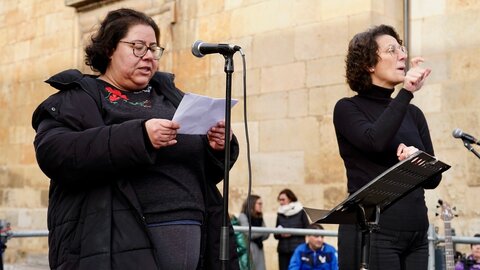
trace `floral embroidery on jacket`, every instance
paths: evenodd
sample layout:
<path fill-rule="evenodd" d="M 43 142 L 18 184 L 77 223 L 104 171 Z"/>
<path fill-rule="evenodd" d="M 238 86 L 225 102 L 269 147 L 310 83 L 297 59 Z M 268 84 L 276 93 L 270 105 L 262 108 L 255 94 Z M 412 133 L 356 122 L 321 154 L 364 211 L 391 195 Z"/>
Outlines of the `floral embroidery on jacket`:
<path fill-rule="evenodd" d="M 119 100 L 120 102 L 122 101 L 131 105 L 145 107 L 149 108 L 153 105 L 151 105 L 151 101 L 147 99 L 148 100 L 138 102 L 134 102 L 130 101 L 128 97 L 119 90 L 113 88 L 109 86 L 106 86 L 105 89 L 108 93 L 105 97 L 110 103 L 114 104 L 118 104 Z M 151 88 L 150 84 L 147 88 L 141 91 L 137 92 L 138 93 L 142 92 L 143 93 L 150 93 L 151 89 Z"/>
<path fill-rule="evenodd" d="M 112 103 L 117 103 L 117 101 L 121 99 L 125 101 L 128 101 L 128 97 L 120 92 L 119 90 L 111 88 L 111 87 L 108 86 L 104 89 L 109 93 L 108 96 L 106 98 Z"/>

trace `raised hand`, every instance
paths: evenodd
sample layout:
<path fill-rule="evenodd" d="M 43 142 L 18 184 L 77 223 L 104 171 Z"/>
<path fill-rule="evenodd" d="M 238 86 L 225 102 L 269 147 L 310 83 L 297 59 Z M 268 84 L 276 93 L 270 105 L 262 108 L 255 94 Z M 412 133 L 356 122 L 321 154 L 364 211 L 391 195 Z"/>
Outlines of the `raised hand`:
<path fill-rule="evenodd" d="M 403 87 L 407 90 L 413 93 L 421 89 L 425 80 L 429 75 L 431 73 L 431 69 L 422 67 L 419 65 L 425 61 L 422 57 L 416 57 L 411 60 L 411 67 L 406 74 L 404 80 L 404 85 Z"/>

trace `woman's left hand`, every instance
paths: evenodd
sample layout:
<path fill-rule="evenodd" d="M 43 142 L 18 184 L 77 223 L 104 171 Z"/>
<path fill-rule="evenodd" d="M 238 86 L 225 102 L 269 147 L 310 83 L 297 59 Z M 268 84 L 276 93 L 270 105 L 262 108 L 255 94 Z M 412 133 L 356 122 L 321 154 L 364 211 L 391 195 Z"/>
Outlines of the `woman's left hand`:
<path fill-rule="evenodd" d="M 408 146 L 408 148 L 405 144 L 401 143 L 400 144 L 397 149 L 397 155 L 399 160 L 401 161 L 407 158 L 413 154 L 419 150 L 417 148 L 413 146 Z"/>
<path fill-rule="evenodd" d="M 429 75 L 431 73 L 431 69 L 429 68 L 423 68 L 419 65 L 425 61 L 422 57 L 414 57 L 411 61 L 411 67 L 406 74 L 404 80 L 404 85 L 403 87 L 407 90 L 413 93 L 421 89 L 426 79 Z"/>
<path fill-rule="evenodd" d="M 219 121 L 215 126 L 211 127 L 209 131 L 207 133 L 207 138 L 210 146 L 215 150 L 224 150 L 225 146 L 225 125 L 224 121 Z M 230 131 L 230 140 L 232 139 L 233 133 L 234 132 Z"/>

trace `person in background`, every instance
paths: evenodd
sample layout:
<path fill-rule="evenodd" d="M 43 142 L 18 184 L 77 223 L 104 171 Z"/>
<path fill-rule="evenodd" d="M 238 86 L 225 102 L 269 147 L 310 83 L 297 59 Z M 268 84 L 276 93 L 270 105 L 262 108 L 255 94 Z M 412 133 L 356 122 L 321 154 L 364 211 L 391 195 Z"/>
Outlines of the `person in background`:
<path fill-rule="evenodd" d="M 456 263 L 455 268 L 455 270 L 473 270 L 480 269 L 480 244 L 476 243 L 472 244 L 471 245 L 471 253 L 467 257 Z M 480 234 L 475 234 L 474 237 L 480 237 Z"/>
<path fill-rule="evenodd" d="M 207 214 L 212 201 L 222 201 L 216 186 L 224 177 L 225 140 L 231 140 L 232 165 L 238 155 L 238 144 L 234 136 L 225 139 L 225 124 L 221 120 L 204 135 L 178 134 L 180 125 L 171 120 L 184 94 L 174 86 L 173 74 L 156 71 L 164 49 L 159 46 L 160 31 L 153 19 L 138 11 L 123 8 L 109 12 L 85 49 L 85 63 L 100 75 L 85 75 L 76 70 L 68 70 L 55 75 L 46 81 L 59 91 L 40 104 L 33 114 L 32 125 L 36 132 L 34 143 L 38 165 L 50 179 L 48 215 L 49 243 L 49 263 L 51 269 L 180 269 L 215 268 L 202 262 L 202 244 L 207 238 L 207 228 L 213 220 Z"/>
<path fill-rule="evenodd" d="M 410 102 L 413 98 L 415 93 L 421 89 L 431 70 L 420 66 L 425 59 L 418 57 L 411 59 L 411 67 L 407 70 L 407 51 L 394 28 L 386 25 L 379 25 L 357 34 L 350 40 L 346 61 L 346 80 L 351 89 L 357 93 L 356 96 L 343 98 L 336 103 L 333 115 L 333 120 L 340 154 L 344 162 L 347 176 L 348 193 L 352 194 L 382 173 L 400 161 L 404 160 L 419 150 L 434 156 L 434 151 L 426 119 L 422 111 Z M 436 188 L 441 180 L 441 173 L 424 182 L 411 192 L 397 201 L 382 212 L 379 224 L 380 229 L 371 235 L 369 270 L 426 270 L 428 266 L 428 231 L 429 224 L 424 194 L 426 189 Z M 339 270 L 350 270 L 360 268 L 361 227 L 342 223 L 339 227 L 338 242 Z M 396 86 L 403 83 L 403 87 L 393 99 L 391 96 Z"/>
<path fill-rule="evenodd" d="M 245 235 L 241 232 L 236 231 L 234 234 L 235 236 L 235 241 L 238 258 L 240 270 L 249 270 L 249 265 L 248 261 L 249 257 L 247 251 L 247 245 Z M 230 219 L 232 226 L 240 226 L 240 223 L 238 219 L 235 215 L 230 214 Z"/>
<path fill-rule="evenodd" d="M 307 228 L 310 224 L 307 216 L 303 209 L 303 207 L 291 189 L 283 189 L 279 194 L 277 198 L 280 205 L 277 212 L 276 228 Z M 292 256 L 295 249 L 298 245 L 305 242 L 305 237 L 302 235 L 280 234 L 275 234 L 274 238 L 278 240 L 278 244 L 277 248 L 279 264 L 279 270 L 287 270 L 289 266 L 291 256 Z"/>
<path fill-rule="evenodd" d="M 337 250 L 332 246 L 324 242 L 324 237 L 319 235 L 306 235 L 306 242 L 299 245 L 295 250 L 291 258 L 288 270 L 337 270 L 338 268 Z M 312 229 L 323 230 L 324 228 L 320 224 L 314 223 L 308 226 L 308 229 Z"/>
<path fill-rule="evenodd" d="M 262 209 L 263 203 L 261 197 L 253 194 L 248 197 L 248 199 L 243 203 L 241 212 L 238 218 L 241 226 L 266 227 L 265 223 L 263 219 L 263 213 Z M 269 233 L 264 233 L 252 232 L 250 240 L 250 249 L 252 260 L 253 266 L 255 270 L 265 270 L 266 268 L 265 258 L 263 246 L 263 242 L 269 237 Z M 250 216 L 250 222 L 248 221 Z"/>

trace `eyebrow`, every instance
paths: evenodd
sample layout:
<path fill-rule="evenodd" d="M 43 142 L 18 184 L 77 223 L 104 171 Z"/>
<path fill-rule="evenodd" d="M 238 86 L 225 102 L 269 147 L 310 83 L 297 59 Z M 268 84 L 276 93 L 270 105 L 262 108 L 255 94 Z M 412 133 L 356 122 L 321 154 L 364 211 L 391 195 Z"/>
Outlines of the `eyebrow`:
<path fill-rule="evenodd" d="M 158 45 L 157 42 L 151 42 L 149 45 L 146 41 L 142 40 L 133 40 L 130 42 L 140 42 L 146 44 L 150 46 L 153 44 Z"/>

